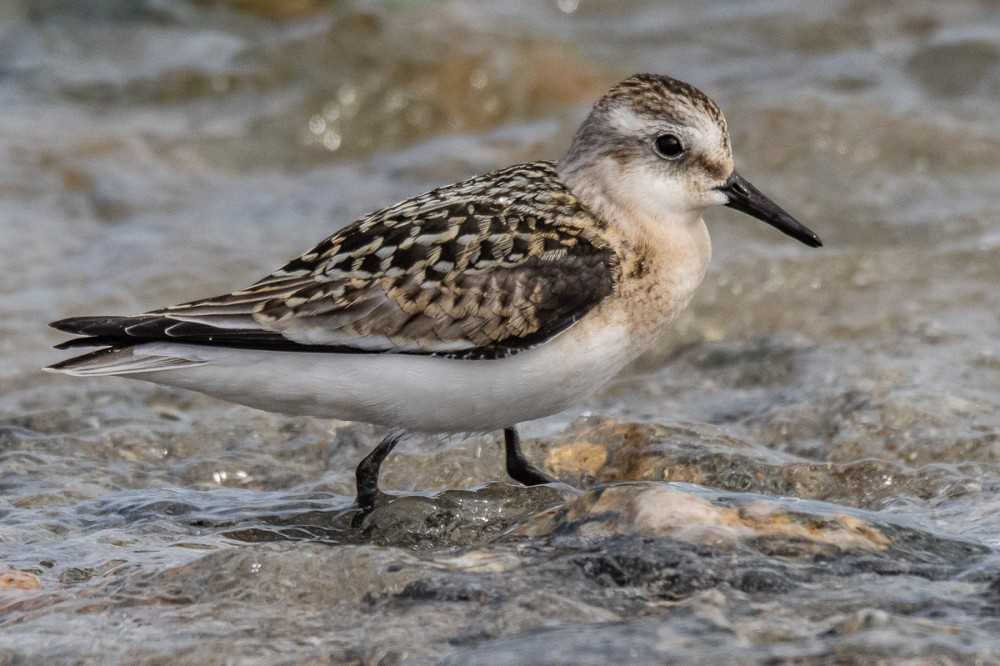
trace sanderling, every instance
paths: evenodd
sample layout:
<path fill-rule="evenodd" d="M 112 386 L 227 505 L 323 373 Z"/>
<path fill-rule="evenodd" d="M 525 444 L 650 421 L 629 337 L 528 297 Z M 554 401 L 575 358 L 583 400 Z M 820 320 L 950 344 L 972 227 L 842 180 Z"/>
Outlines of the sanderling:
<path fill-rule="evenodd" d="M 560 163 L 542 161 L 509 167 L 416 196 L 357 220 L 247 289 L 133 316 L 75 317 L 52 323 L 59 330 L 83 336 L 58 347 L 96 346 L 102 349 L 55 364 L 47 369 L 75 376 L 121 375 L 193 390 L 267 411 L 367 422 L 394 428 L 356 469 L 358 506 L 369 510 L 377 499 L 379 467 L 405 430 L 428 432 L 504 431 L 508 475 L 527 486 L 551 480 L 520 453 L 516 424 L 558 412 L 596 390 L 639 354 L 688 303 L 710 263 L 711 244 L 701 213 L 710 206 L 725 205 L 749 214 L 814 248 L 821 240 L 735 172 L 725 119 L 716 104 L 693 86 L 665 76 L 643 74 L 620 82 L 595 104 Z"/>

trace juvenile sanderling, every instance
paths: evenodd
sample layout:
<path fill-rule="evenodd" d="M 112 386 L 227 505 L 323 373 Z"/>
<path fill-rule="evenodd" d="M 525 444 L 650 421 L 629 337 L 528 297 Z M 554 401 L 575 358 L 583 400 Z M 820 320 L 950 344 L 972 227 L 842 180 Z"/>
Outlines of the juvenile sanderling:
<path fill-rule="evenodd" d="M 521 454 L 516 424 L 556 413 L 596 390 L 639 354 L 688 303 L 705 274 L 712 248 L 701 212 L 719 204 L 740 210 L 815 248 L 821 240 L 735 172 L 726 122 L 716 104 L 694 87 L 670 77 L 642 74 L 618 84 L 596 103 L 561 161 L 517 165 L 428 192 L 376 212 L 349 225 L 247 289 L 132 316 L 76 317 L 53 322 L 56 329 L 81 336 L 58 347 L 96 346 L 102 349 L 52 365 L 47 369 L 75 376 L 120 375 L 198 391 L 263 410 L 366 422 L 395 428 L 356 468 L 358 505 L 366 511 L 376 503 L 380 465 L 406 430 L 430 432 L 504 431 L 508 475 L 528 486 L 551 480 Z"/>

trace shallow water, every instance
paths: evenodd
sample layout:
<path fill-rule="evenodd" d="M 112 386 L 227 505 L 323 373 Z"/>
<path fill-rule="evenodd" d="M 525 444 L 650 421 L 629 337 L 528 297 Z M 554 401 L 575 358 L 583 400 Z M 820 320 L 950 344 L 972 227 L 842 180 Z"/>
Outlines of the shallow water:
<path fill-rule="evenodd" d="M 0 663 L 506 664 L 547 663 L 991 663 L 1000 662 L 1000 219 L 1000 124 L 1000 6 L 993 2 L 702 2 L 440 2 L 21 0 L 0 5 L 0 469 Z M 48 320 L 80 314 L 136 312 L 244 286 L 360 214 L 437 185 L 518 161 L 559 157 L 591 101 L 608 86 L 637 70 L 668 73 L 704 88 L 726 111 L 741 172 L 819 233 L 827 247 L 814 252 L 735 212 L 710 212 L 715 259 L 689 311 L 636 364 L 574 410 L 523 426 L 527 452 L 564 484 L 528 489 L 506 484 L 497 436 L 412 438 L 387 460 L 383 481 L 400 495 L 353 526 L 353 468 L 380 436 L 369 426 L 265 414 L 192 394 L 121 380 L 85 380 L 43 375 L 37 369 L 60 358 Z"/>

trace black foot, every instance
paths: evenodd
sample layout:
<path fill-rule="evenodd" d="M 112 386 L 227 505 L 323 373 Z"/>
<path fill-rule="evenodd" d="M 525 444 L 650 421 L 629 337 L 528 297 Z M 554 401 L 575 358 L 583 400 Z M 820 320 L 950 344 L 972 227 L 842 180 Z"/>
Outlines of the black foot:
<path fill-rule="evenodd" d="M 362 518 L 373 509 L 378 499 L 384 495 L 378 487 L 378 482 L 381 464 L 388 455 L 403 437 L 402 431 L 395 430 L 386 435 L 372 452 L 361 461 L 356 470 L 356 483 L 357 493 L 356 502 L 360 510 L 354 521 Z"/>
<path fill-rule="evenodd" d="M 520 449 L 520 439 L 515 427 L 504 428 L 504 433 L 506 453 L 506 465 L 509 476 L 525 486 L 532 486 L 554 482 L 555 481 L 526 459 Z"/>

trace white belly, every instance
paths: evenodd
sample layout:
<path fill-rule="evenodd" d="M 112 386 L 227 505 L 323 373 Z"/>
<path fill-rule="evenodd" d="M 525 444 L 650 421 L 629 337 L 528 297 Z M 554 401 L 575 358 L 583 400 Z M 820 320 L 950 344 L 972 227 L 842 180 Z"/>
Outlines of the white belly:
<path fill-rule="evenodd" d="M 137 347 L 133 354 L 175 357 L 207 361 L 205 365 L 129 375 L 152 382 L 191 389 L 233 402 L 269 411 L 366 422 L 428 432 L 488 431 L 556 413 L 593 392 L 617 373 L 636 353 L 623 323 L 596 325 L 586 318 L 560 336 L 543 345 L 505 359 L 469 361 L 400 354 L 355 354 L 276 352 L 157 343 Z"/>

